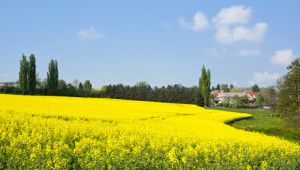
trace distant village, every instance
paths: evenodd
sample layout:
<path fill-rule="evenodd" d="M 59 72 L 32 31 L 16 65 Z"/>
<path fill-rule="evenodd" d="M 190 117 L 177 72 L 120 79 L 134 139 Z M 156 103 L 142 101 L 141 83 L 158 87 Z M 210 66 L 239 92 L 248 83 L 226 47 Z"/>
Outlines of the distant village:
<path fill-rule="evenodd" d="M 211 105 L 216 106 L 230 107 L 234 107 L 253 108 L 262 107 L 265 109 L 269 109 L 270 107 L 275 101 L 279 97 L 274 96 L 269 93 L 263 92 L 253 92 L 253 90 L 247 90 L 240 92 L 226 92 L 223 90 L 215 90 L 211 92 Z"/>
<path fill-rule="evenodd" d="M 12 86 L 18 88 L 16 87 L 20 87 L 19 83 L 15 82 L 0 82 L 0 88 L 3 87 L 8 86 Z"/>

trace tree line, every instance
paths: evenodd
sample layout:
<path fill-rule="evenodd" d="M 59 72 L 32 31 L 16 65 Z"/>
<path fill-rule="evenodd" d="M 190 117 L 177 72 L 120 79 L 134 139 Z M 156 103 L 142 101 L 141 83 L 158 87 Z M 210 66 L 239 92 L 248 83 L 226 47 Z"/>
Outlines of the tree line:
<path fill-rule="evenodd" d="M 94 90 L 90 81 L 86 80 L 84 83 L 74 80 L 73 84 L 69 83 L 59 78 L 58 63 L 56 60 L 51 59 L 48 68 L 47 77 L 42 81 L 37 77 L 36 68 L 36 62 L 35 55 L 31 54 L 28 61 L 26 56 L 23 53 L 20 61 L 19 82 L 19 87 L 8 85 L 0 87 L 0 93 L 42 95 L 70 96 L 83 97 L 91 97 L 110 98 L 123 99 L 149 101 L 194 104 L 201 106 L 210 106 L 210 69 L 206 70 L 203 65 L 202 74 L 199 80 L 199 87 L 196 86 L 192 87 L 185 87 L 179 84 L 157 87 L 152 88 L 147 82 L 140 82 L 133 86 L 130 86 L 121 84 L 104 86 L 99 90 Z"/>
<path fill-rule="evenodd" d="M 216 87 L 212 86 L 212 91 L 217 90 L 224 90 L 224 92 L 242 92 L 244 90 L 246 89 L 242 88 L 233 87 L 235 86 L 232 84 L 230 84 L 230 87 L 228 84 L 217 84 Z M 246 90 L 251 89 L 254 92 L 260 92 L 261 90 L 257 84 L 255 84 L 250 88 L 245 88 L 247 89 Z M 267 90 L 266 88 L 265 90 Z"/>
<path fill-rule="evenodd" d="M 124 99 L 136 100 L 147 101 L 164 102 L 173 103 L 177 103 L 196 104 L 200 106 L 204 106 L 203 98 L 197 87 L 188 88 L 177 84 L 172 86 L 168 85 L 167 87 L 163 86 L 160 88 L 156 87 L 152 88 L 148 83 L 144 82 L 140 82 L 133 86 L 124 86 L 123 84 L 113 85 L 104 86 L 100 92 L 101 97 L 109 98 Z"/>

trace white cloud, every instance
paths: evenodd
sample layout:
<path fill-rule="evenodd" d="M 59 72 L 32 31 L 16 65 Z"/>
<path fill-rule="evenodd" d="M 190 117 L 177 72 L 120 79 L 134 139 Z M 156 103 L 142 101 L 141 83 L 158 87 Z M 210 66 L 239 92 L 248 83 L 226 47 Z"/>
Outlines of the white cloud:
<path fill-rule="evenodd" d="M 193 19 L 194 23 L 192 24 L 186 22 L 185 19 L 186 18 L 180 17 L 178 21 L 181 26 L 185 28 L 191 29 L 195 31 L 198 31 L 205 28 L 209 25 L 208 21 L 206 17 L 202 12 L 198 11 L 194 16 Z"/>
<path fill-rule="evenodd" d="M 252 11 L 251 8 L 244 8 L 244 6 L 232 6 L 228 8 L 223 8 L 218 14 L 217 16 L 212 19 L 212 22 L 215 23 L 217 30 L 215 35 L 216 41 L 222 44 L 230 44 L 239 41 L 246 41 L 254 43 L 259 42 L 262 40 L 268 27 L 268 24 L 263 22 L 258 23 L 253 27 L 247 27 L 243 25 L 248 23 L 251 16 Z M 235 25 L 240 24 L 237 26 Z"/>
<path fill-rule="evenodd" d="M 253 80 L 248 82 L 250 83 L 248 84 L 260 84 L 258 85 L 264 86 L 271 85 L 275 83 L 277 79 L 281 78 L 280 77 L 279 73 L 277 73 L 271 74 L 267 72 L 269 71 L 266 71 L 262 73 L 258 72 L 255 72 L 253 78 Z"/>
<path fill-rule="evenodd" d="M 231 30 L 230 28 L 226 27 L 219 27 L 217 30 L 215 37 L 218 42 L 222 44 L 229 44 L 233 43 L 237 41 L 241 41 L 258 42 L 262 40 L 267 29 L 268 25 L 265 23 L 258 23 L 252 28 L 248 28 L 243 26 L 235 27 L 235 28 Z"/>
<path fill-rule="evenodd" d="M 95 39 L 104 38 L 104 35 L 97 32 L 93 27 L 89 27 L 89 28 L 82 30 L 78 32 L 77 33 L 77 34 L 81 40 L 88 40 Z"/>
<path fill-rule="evenodd" d="M 290 64 L 292 60 L 292 59 L 294 56 L 292 50 L 293 49 L 287 49 L 283 50 L 275 51 L 275 55 L 270 57 L 271 62 L 275 64 L 282 65 L 284 65 L 285 66 Z"/>
<path fill-rule="evenodd" d="M 258 50 L 243 49 L 239 51 L 239 55 L 242 56 L 255 56 L 260 55 L 260 51 Z"/>
<path fill-rule="evenodd" d="M 251 16 L 251 12 L 252 12 L 251 8 L 244 8 L 244 6 L 232 6 L 229 8 L 224 8 L 220 11 L 218 15 L 212 19 L 212 22 L 216 23 L 219 26 L 225 26 L 233 24 L 246 24 Z"/>
<path fill-rule="evenodd" d="M 163 28 L 170 28 L 171 26 L 171 25 L 166 23 L 163 21 L 162 20 L 161 25 Z"/>

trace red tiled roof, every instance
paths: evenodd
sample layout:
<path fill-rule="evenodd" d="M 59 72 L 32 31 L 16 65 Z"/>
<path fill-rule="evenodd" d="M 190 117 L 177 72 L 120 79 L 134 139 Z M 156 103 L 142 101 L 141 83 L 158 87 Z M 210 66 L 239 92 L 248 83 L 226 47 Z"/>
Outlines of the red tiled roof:
<path fill-rule="evenodd" d="M 215 96 L 221 93 L 224 93 L 224 90 L 215 90 L 210 93 Z"/>

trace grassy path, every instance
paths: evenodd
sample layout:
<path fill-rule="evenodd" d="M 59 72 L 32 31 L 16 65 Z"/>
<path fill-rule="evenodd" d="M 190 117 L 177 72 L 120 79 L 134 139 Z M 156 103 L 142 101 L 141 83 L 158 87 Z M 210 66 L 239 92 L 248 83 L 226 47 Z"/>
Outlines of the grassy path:
<path fill-rule="evenodd" d="M 252 110 L 246 109 L 227 108 L 215 107 L 211 107 L 210 109 L 227 111 L 245 113 L 251 114 L 253 117 L 249 119 L 245 119 L 237 121 L 232 122 L 230 125 L 238 129 L 242 129 L 248 131 L 254 131 L 266 134 L 266 135 L 275 136 L 300 144 L 300 140 L 297 139 L 297 131 L 294 129 L 288 126 L 287 122 L 283 120 L 279 117 L 271 117 L 270 115 L 270 111 L 261 109 Z"/>

